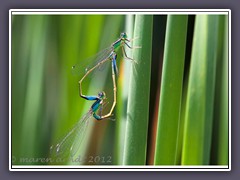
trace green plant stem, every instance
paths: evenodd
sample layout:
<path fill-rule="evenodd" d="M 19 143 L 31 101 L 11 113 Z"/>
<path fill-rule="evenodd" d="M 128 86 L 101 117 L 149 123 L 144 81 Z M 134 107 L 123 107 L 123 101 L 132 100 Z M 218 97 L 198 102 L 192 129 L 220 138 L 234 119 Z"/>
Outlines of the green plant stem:
<path fill-rule="evenodd" d="M 158 120 L 157 138 L 155 156 L 155 165 L 171 165 L 175 164 L 175 160 L 176 156 L 178 128 L 180 117 L 181 103 L 182 91 L 183 77 L 185 56 L 186 38 L 187 31 L 187 27 L 188 15 L 169 15 L 167 21 L 166 36 L 163 67 L 163 72 L 162 79 L 160 100 Z"/>
<path fill-rule="evenodd" d="M 117 117 L 116 126 L 116 131 L 115 150 L 114 154 L 115 152 L 114 164 L 121 165 L 122 165 L 123 159 L 123 154 L 124 146 L 123 146 L 125 138 L 125 132 L 127 119 L 127 113 L 126 109 L 128 100 L 129 84 L 129 78 L 128 78 L 131 67 L 133 63 L 128 61 L 128 60 L 121 59 L 119 68 L 123 68 L 123 70 L 120 69 L 117 88 L 118 86 L 117 97 L 117 109 L 116 113 Z M 133 38 L 134 19 L 134 15 L 126 15 L 125 20 L 126 18 L 125 26 L 126 24 L 126 26 L 125 30 L 129 38 Z M 132 49 L 126 48 L 126 52 L 129 57 L 132 57 Z M 130 44 L 132 47 L 132 42 Z"/>
<path fill-rule="evenodd" d="M 229 85 L 228 80 L 228 64 L 229 60 L 228 58 L 229 54 L 228 49 L 229 44 L 228 43 L 228 16 L 225 16 L 225 28 L 224 26 L 225 31 L 224 38 L 223 67 L 221 78 L 223 82 L 221 88 L 221 97 L 220 118 L 220 127 L 219 125 L 220 130 L 218 159 L 218 164 L 221 165 L 227 165 L 229 164 L 229 160 L 228 156 L 229 152 L 228 153 L 229 147 L 229 141 L 228 137 L 229 133 L 229 120 L 228 116 L 229 112 L 229 100 L 228 93 L 229 95 L 228 89 Z"/>
<path fill-rule="evenodd" d="M 211 152 L 211 164 L 216 165 L 228 165 L 228 24 L 227 20 L 228 16 L 222 15 L 219 18 L 219 37 L 217 61 L 216 79 L 214 106 L 213 132 Z"/>
<path fill-rule="evenodd" d="M 138 37 L 138 39 L 134 41 L 134 46 L 142 46 L 138 49 L 135 49 L 133 53 L 133 57 L 136 62 L 132 67 L 132 71 L 130 75 L 130 89 L 127 110 L 127 121 L 125 139 L 124 153 L 124 157 L 123 163 L 126 165 L 144 165 L 146 162 L 147 133 L 148 129 L 149 107 L 150 86 L 151 62 L 152 38 L 152 31 L 153 19 L 152 15 L 136 15 L 134 33 L 134 37 Z"/>
<path fill-rule="evenodd" d="M 205 165 L 209 164 L 210 157 L 211 137 L 212 129 L 213 111 L 214 91 L 215 83 L 216 61 L 218 37 L 218 16 L 214 15 L 197 15 L 196 17 L 194 35 L 190 70 L 189 79 L 189 83 L 187 95 L 186 112 L 183 143 L 182 162 L 183 165 Z"/>

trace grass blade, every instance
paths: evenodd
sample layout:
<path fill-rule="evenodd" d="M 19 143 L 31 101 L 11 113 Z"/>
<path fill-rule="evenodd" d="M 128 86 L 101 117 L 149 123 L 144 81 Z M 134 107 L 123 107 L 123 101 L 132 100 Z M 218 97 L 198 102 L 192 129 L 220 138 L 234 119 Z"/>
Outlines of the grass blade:
<path fill-rule="evenodd" d="M 135 21 L 135 27 L 134 36 L 139 38 L 134 42 L 134 46 L 141 46 L 141 49 L 135 49 L 133 53 L 133 57 L 138 63 L 133 65 L 132 70 L 130 77 L 130 89 L 127 110 L 127 121 L 125 138 L 124 157 L 123 163 L 127 165 L 144 165 L 146 162 L 147 133 L 148 128 L 149 108 L 150 84 L 150 76 L 152 41 L 152 33 L 153 17 L 150 15 L 137 15 Z"/>
<path fill-rule="evenodd" d="M 163 68 L 163 72 L 161 90 L 158 121 L 157 140 L 155 155 L 155 165 L 171 165 L 175 164 L 177 138 L 178 132 L 178 127 L 180 116 L 181 102 L 182 90 L 183 78 L 184 66 L 185 54 L 186 40 L 188 15 L 169 15 L 167 21 L 166 38 L 164 55 Z"/>
<path fill-rule="evenodd" d="M 225 27 L 224 52 L 223 57 L 224 55 L 223 66 L 224 67 L 223 70 L 222 75 L 221 77 L 223 82 L 222 85 L 222 89 L 221 94 L 222 100 L 220 112 L 221 112 L 220 119 L 220 132 L 219 142 L 220 146 L 219 149 L 218 164 L 222 165 L 226 165 L 229 164 L 228 153 L 229 146 L 228 137 L 229 133 L 228 130 L 229 126 L 228 121 L 229 121 L 228 116 L 229 113 L 228 108 L 229 105 L 228 104 L 229 101 L 228 96 L 229 92 L 228 94 L 228 16 L 226 16 L 225 19 Z"/>
<path fill-rule="evenodd" d="M 228 16 L 223 15 L 219 17 L 219 38 L 220 42 L 218 46 L 217 64 L 216 77 L 215 95 L 214 106 L 214 117 L 213 124 L 214 122 L 213 131 L 212 145 L 211 152 L 211 164 L 216 165 L 228 165 L 228 28 L 228 24 L 227 20 Z"/>
<path fill-rule="evenodd" d="M 187 165 L 205 165 L 209 164 L 210 154 L 211 137 L 212 129 L 213 107 L 214 95 L 215 79 L 217 47 L 218 25 L 218 16 L 214 15 L 197 15 L 196 18 L 191 61 L 189 79 L 189 83 L 187 95 L 186 110 L 186 114 L 184 132 L 183 146 L 182 159 L 182 164 Z"/>
<path fill-rule="evenodd" d="M 127 119 L 127 113 L 126 109 L 128 100 L 129 86 L 129 78 L 128 78 L 131 67 L 133 64 L 132 62 L 125 60 L 121 60 L 120 63 L 120 69 L 117 88 L 118 86 L 117 95 L 117 110 L 116 112 L 117 116 L 116 127 L 116 131 L 115 150 L 115 154 L 114 163 L 120 165 L 122 164 L 123 160 L 123 152 L 124 148 L 125 132 Z M 125 31 L 130 39 L 133 37 L 134 19 L 134 15 L 126 15 L 125 19 L 125 24 L 126 26 Z M 127 50 L 126 48 L 126 52 L 129 57 L 132 57 L 132 50 L 128 48 Z M 132 47 L 132 42 L 130 44 Z"/>

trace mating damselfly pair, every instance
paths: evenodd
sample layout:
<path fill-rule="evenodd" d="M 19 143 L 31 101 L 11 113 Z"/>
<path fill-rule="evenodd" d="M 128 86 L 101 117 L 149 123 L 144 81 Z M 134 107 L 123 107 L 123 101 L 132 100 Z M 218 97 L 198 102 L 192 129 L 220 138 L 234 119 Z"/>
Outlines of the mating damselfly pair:
<path fill-rule="evenodd" d="M 94 101 L 88 112 L 80 119 L 77 123 L 69 132 L 58 144 L 51 146 L 51 152 L 57 156 L 61 156 L 63 154 L 67 154 L 72 156 L 75 155 L 83 139 L 86 130 L 89 123 L 89 119 L 93 116 L 96 120 L 111 119 L 113 111 L 116 105 L 117 99 L 117 95 L 116 76 L 118 73 L 117 62 L 116 64 L 117 56 L 117 52 L 120 47 L 124 58 L 135 62 L 133 59 L 127 56 L 124 46 L 126 46 L 131 49 L 136 48 L 129 45 L 129 43 L 134 39 L 128 39 L 126 33 L 121 33 L 119 38 L 107 48 L 103 50 L 98 53 L 90 59 L 95 62 L 86 68 L 82 66 L 81 62 L 76 65 L 72 66 L 72 70 L 73 74 L 77 74 L 84 70 L 85 72 L 83 76 L 79 82 L 79 93 L 80 97 L 90 101 Z M 97 96 L 90 96 L 82 94 L 82 83 L 86 77 L 96 69 L 100 67 L 111 60 L 112 73 L 113 89 L 113 103 L 110 110 L 107 114 L 103 115 L 101 113 L 106 103 L 105 101 L 106 97 L 105 91 L 100 91 Z M 100 115 L 96 113 L 100 111 Z M 75 141 L 73 140 L 78 139 Z"/>

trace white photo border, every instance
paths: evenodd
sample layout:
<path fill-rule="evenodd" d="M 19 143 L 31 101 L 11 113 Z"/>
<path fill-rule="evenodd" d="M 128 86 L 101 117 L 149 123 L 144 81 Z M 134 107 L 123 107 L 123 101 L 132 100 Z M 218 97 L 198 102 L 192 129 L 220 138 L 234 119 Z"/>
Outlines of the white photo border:
<path fill-rule="evenodd" d="M 12 171 L 231 171 L 231 10 L 229 9 L 10 9 L 9 12 L 9 170 Z M 229 164 L 225 166 L 215 166 L 211 165 L 203 166 L 156 166 L 149 165 L 141 166 L 118 166 L 114 165 L 106 166 L 92 166 L 88 165 L 68 166 L 70 165 L 63 166 L 55 165 L 57 166 L 47 165 L 29 165 L 25 166 L 21 165 L 12 165 L 12 153 L 11 138 L 12 140 L 11 131 L 11 93 L 12 95 L 11 88 L 11 37 L 12 31 L 11 27 L 12 23 L 12 15 L 33 15 L 60 15 L 67 14 L 76 15 L 99 14 L 105 15 L 114 14 L 124 15 L 129 14 L 151 14 L 158 15 L 181 14 L 195 15 L 198 14 L 209 14 L 228 15 L 228 109 L 228 128 L 228 142 L 229 150 L 228 159 Z"/>

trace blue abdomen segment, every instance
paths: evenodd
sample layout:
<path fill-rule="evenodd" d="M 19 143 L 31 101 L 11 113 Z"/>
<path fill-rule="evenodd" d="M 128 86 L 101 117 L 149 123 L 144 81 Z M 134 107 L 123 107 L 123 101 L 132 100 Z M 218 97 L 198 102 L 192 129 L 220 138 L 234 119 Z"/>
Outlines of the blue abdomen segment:
<path fill-rule="evenodd" d="M 118 70 L 116 62 L 116 58 L 117 56 L 116 54 L 113 58 L 112 62 L 112 66 L 115 74 L 118 74 Z"/>
<path fill-rule="evenodd" d="M 101 116 L 97 115 L 96 112 L 99 108 L 101 104 L 100 105 L 101 101 L 99 98 L 91 107 L 93 113 L 93 117 L 97 120 L 101 120 L 102 119 Z"/>
<path fill-rule="evenodd" d="M 95 113 L 99 108 L 101 100 L 99 98 L 91 107 L 92 111 Z"/>
<path fill-rule="evenodd" d="M 98 98 L 98 96 L 83 96 L 81 97 L 87 100 L 97 100 Z"/>

